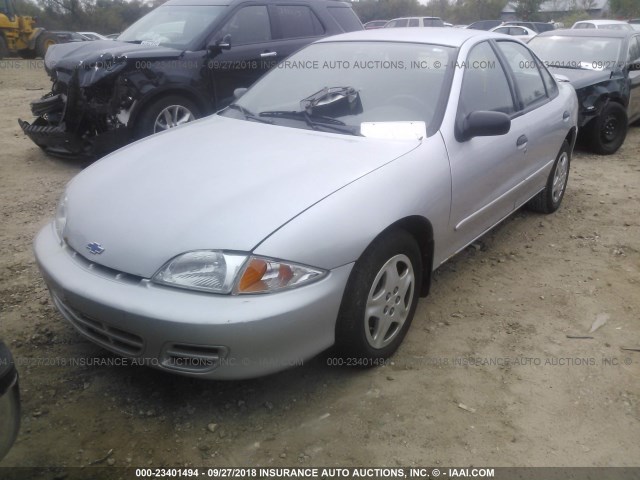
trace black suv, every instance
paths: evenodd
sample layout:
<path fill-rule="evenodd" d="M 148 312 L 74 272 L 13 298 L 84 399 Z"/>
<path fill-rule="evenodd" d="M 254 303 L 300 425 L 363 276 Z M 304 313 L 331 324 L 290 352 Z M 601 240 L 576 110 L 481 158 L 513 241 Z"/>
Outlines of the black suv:
<path fill-rule="evenodd" d="M 108 40 L 57 45 L 49 50 L 45 59 L 45 68 L 53 82 L 52 91 L 31 105 L 33 114 L 38 117 L 32 124 L 18 120 L 25 134 L 48 153 L 60 156 L 95 158 L 136 139 L 177 126 L 220 109 L 231 101 L 235 89 L 250 86 L 264 73 L 297 50 L 319 38 L 339 33 L 364 29 L 349 3 L 327 0 L 170 0 L 139 20 L 120 35 L 116 41 Z"/>

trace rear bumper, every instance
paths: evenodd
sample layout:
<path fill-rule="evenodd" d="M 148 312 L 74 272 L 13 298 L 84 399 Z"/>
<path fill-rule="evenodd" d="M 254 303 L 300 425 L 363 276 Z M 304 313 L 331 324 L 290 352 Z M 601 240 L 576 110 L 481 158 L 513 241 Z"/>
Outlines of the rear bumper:
<path fill-rule="evenodd" d="M 36 236 L 34 247 L 38 264 L 58 310 L 82 334 L 95 343 L 122 356 L 136 359 L 134 364 L 142 364 L 186 375 L 217 379 L 235 379 L 261 376 L 298 365 L 334 344 L 336 318 L 352 264 L 333 269 L 327 277 L 311 285 L 271 295 L 239 296 L 206 294 L 156 285 L 148 280 L 122 274 L 91 263 L 59 242 L 50 224 Z"/>

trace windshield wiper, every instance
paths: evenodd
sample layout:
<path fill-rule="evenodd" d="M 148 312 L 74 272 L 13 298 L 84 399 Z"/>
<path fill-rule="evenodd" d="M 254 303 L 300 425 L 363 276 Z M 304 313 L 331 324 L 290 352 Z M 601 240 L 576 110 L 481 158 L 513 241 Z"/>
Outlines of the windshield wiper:
<path fill-rule="evenodd" d="M 310 128 L 316 130 L 323 129 L 329 129 L 341 133 L 345 133 L 353 135 L 361 135 L 358 127 L 350 126 L 343 122 L 337 119 L 329 117 L 316 115 L 311 115 L 305 111 L 265 111 L 259 113 L 259 117 L 268 117 L 281 118 L 304 121 Z"/>
<path fill-rule="evenodd" d="M 547 63 L 547 67 L 552 68 L 570 69 L 579 70 L 591 70 L 589 69 L 581 66 L 575 65 L 565 65 L 559 64 Z"/>
<path fill-rule="evenodd" d="M 258 117 L 254 113 L 247 109 L 237 104 L 231 104 L 226 108 L 240 111 L 244 115 L 245 119 L 257 121 L 263 123 L 272 124 L 275 122 Z"/>

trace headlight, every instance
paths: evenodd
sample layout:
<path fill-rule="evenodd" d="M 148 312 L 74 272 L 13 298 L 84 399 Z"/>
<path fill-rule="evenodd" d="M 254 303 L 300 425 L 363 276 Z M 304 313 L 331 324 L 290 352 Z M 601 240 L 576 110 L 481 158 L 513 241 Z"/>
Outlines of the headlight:
<path fill-rule="evenodd" d="M 154 275 L 153 280 L 158 283 L 195 290 L 218 293 L 230 293 L 238 273 L 246 260 L 247 255 L 228 254 L 218 251 L 205 250 L 185 253 L 176 257 L 170 261 Z"/>
<path fill-rule="evenodd" d="M 60 199 L 57 205 L 54 223 L 55 225 L 55 230 L 60 241 L 63 242 L 64 240 L 63 234 L 67 219 L 67 197 L 65 193 Z"/>
<path fill-rule="evenodd" d="M 289 288 L 297 287 L 316 280 L 327 274 L 322 270 L 282 261 L 241 254 L 205 250 L 185 253 L 171 260 L 156 273 L 152 280 L 157 283 L 194 290 L 214 293 L 229 294 L 244 294 L 267 293 Z"/>

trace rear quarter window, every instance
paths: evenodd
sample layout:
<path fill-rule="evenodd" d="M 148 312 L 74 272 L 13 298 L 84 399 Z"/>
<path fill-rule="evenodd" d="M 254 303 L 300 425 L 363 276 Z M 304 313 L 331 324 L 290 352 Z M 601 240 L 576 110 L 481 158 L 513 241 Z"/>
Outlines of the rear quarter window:
<path fill-rule="evenodd" d="M 274 9 L 274 13 L 277 17 L 280 28 L 279 38 L 294 38 L 318 36 L 323 35 L 325 31 L 322 25 L 315 14 L 310 7 L 303 5 L 277 5 Z"/>
<path fill-rule="evenodd" d="M 348 32 L 362 30 L 363 28 L 360 20 L 352 9 L 347 7 L 328 7 L 328 10 L 331 15 L 336 21 L 343 31 Z"/>

